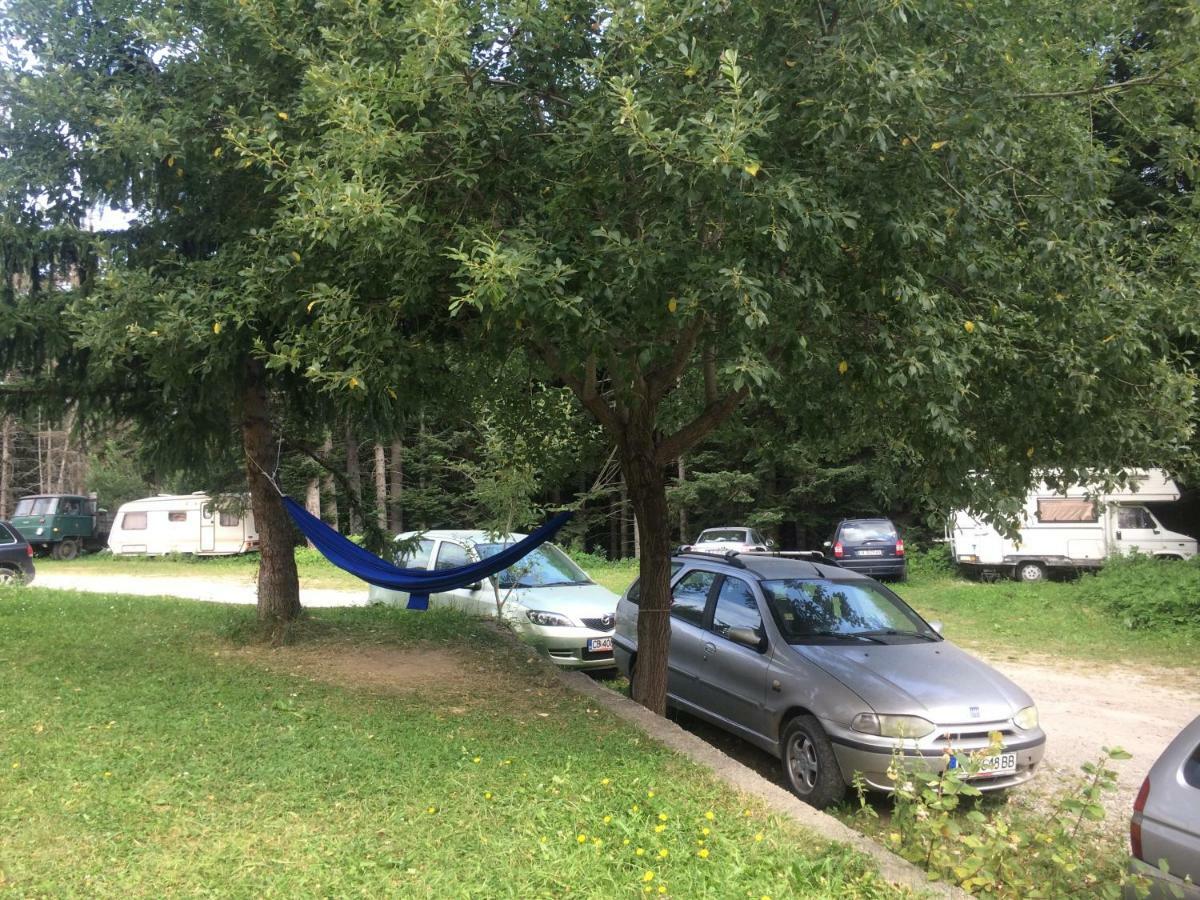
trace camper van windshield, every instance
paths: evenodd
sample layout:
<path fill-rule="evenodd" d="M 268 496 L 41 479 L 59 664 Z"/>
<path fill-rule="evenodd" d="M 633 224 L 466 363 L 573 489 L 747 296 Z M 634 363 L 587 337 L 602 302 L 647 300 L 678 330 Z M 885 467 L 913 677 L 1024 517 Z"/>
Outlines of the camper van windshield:
<path fill-rule="evenodd" d="M 51 515 L 56 512 L 58 504 L 58 498 L 51 498 L 40 497 L 36 498 L 24 498 L 17 502 L 13 515 L 18 516 Z"/>

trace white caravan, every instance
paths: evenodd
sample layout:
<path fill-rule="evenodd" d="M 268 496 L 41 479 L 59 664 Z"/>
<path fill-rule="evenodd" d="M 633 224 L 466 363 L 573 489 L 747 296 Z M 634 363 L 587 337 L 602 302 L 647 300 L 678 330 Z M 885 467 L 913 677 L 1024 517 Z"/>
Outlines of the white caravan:
<path fill-rule="evenodd" d="M 959 566 L 971 574 L 993 573 L 1009 575 L 1021 581 L 1040 581 L 1052 570 L 1074 570 L 1098 568 L 1108 556 L 1134 551 L 1164 559 L 1189 559 L 1197 554 L 1196 539 L 1166 530 L 1144 503 L 1176 502 L 1180 495 L 1177 485 L 1159 468 L 1134 472 L 1128 488 L 1104 494 L 1079 484 L 1059 493 L 1041 483 L 1028 495 L 1016 539 L 1008 539 L 989 524 L 961 511 L 955 513 L 947 528 L 953 557 Z"/>
<path fill-rule="evenodd" d="M 259 549 L 259 540 L 252 513 L 247 507 L 244 511 L 220 509 L 204 491 L 186 495 L 163 494 L 122 504 L 115 516 L 108 540 L 109 547 L 114 555 L 160 555 L 174 553 L 204 555 L 231 555 Z"/>

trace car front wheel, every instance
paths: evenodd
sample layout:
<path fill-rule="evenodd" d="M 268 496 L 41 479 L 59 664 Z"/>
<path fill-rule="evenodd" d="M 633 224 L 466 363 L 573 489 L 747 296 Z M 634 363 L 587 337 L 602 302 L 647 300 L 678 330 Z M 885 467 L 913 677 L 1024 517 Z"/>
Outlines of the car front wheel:
<path fill-rule="evenodd" d="M 783 773 L 788 787 L 801 799 L 819 810 L 843 799 L 846 789 L 831 743 L 817 719 L 809 714 L 792 718 L 784 728 L 782 739 L 783 752 L 782 759 Z"/>

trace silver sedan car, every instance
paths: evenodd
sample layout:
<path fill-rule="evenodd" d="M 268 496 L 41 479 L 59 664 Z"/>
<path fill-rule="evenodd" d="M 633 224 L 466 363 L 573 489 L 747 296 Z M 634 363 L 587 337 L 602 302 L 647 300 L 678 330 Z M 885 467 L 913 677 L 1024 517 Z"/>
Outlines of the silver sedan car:
<path fill-rule="evenodd" d="M 1130 825 L 1131 851 L 1131 872 L 1148 879 L 1149 897 L 1200 900 L 1200 793 L 1200 716 L 1189 724 L 1169 745 L 1152 767 L 1137 796 Z M 1127 888 L 1127 897 L 1146 896 L 1133 884 Z"/>
<path fill-rule="evenodd" d="M 904 768 L 922 766 L 937 771 L 960 766 L 979 790 L 1003 789 L 1031 779 L 1043 755 L 1045 739 L 1032 698 L 1000 673 L 951 644 L 888 588 L 866 576 L 818 561 L 758 553 L 717 555 L 685 551 L 673 557 L 671 635 L 668 668 L 668 703 L 748 740 L 780 758 L 787 785 L 801 798 L 820 809 L 842 798 L 857 772 L 869 787 L 887 791 L 895 785 L 888 772 L 897 753 Z M 639 587 L 636 581 L 619 601 L 614 645 L 618 667 L 633 680 L 637 677 L 637 627 Z"/>

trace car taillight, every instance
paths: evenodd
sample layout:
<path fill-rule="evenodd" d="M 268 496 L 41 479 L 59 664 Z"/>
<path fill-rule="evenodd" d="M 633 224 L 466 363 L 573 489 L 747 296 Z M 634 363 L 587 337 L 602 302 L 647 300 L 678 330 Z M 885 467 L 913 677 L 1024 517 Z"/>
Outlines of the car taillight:
<path fill-rule="evenodd" d="M 34 552 L 33 548 L 31 544 L 27 544 L 26 549 L 27 556 L 31 558 L 34 556 Z"/>
<path fill-rule="evenodd" d="M 903 540 L 897 539 L 895 546 L 895 554 L 898 556 L 903 556 L 905 552 Z"/>
<path fill-rule="evenodd" d="M 1133 815 L 1130 822 L 1130 833 L 1131 855 L 1139 860 L 1143 859 L 1142 836 L 1142 818 L 1150 790 L 1150 783 L 1148 775 L 1144 780 L 1135 799 Z"/>
<path fill-rule="evenodd" d="M 844 549 L 842 543 L 839 541 L 833 545 L 833 554 L 835 558 L 839 559 L 843 558 L 844 554 Z"/>

